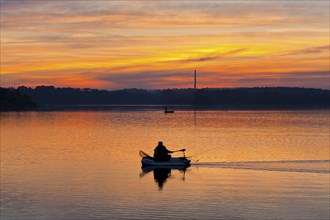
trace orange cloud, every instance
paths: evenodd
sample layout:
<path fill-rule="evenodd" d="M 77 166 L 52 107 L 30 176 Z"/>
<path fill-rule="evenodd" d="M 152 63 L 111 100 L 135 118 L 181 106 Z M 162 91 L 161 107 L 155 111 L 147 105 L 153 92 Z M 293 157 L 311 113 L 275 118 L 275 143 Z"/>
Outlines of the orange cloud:
<path fill-rule="evenodd" d="M 244 86 L 251 79 L 255 79 L 251 85 L 258 86 L 271 85 L 276 80 L 285 84 L 285 80 L 295 76 L 299 86 L 309 86 L 307 78 L 315 79 L 311 86 L 326 88 L 324 75 L 313 78 L 314 72 L 329 71 L 329 23 L 328 2 L 321 1 L 307 2 L 285 2 L 292 7 L 283 7 L 284 2 L 231 2 L 226 1 L 210 2 L 144 2 L 70 1 L 66 3 L 25 1 L 21 3 L 4 1 L 2 5 L 1 66 L 1 86 L 11 86 L 22 82 L 32 85 L 52 83 L 56 86 L 91 87 L 104 88 L 145 87 L 150 88 L 185 87 L 191 84 L 190 74 L 196 68 L 201 72 L 216 74 L 211 76 L 207 74 L 200 81 L 202 86 L 217 87 L 224 86 L 223 77 L 234 86 Z M 303 73 L 302 80 L 291 72 L 310 72 L 310 77 Z M 138 79 L 139 74 L 152 78 L 140 77 L 144 80 Z M 122 76 L 117 83 L 118 73 Z M 127 76 L 127 85 L 123 82 Z M 215 77 L 217 72 L 222 77 Z M 176 72 L 179 76 L 171 75 Z"/>

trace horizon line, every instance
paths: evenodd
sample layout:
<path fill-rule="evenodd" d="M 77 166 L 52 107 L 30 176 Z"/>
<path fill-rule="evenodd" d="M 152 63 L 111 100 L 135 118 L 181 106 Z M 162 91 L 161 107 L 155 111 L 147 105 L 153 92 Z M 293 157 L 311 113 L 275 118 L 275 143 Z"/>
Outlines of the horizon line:
<path fill-rule="evenodd" d="M 144 90 L 148 91 L 157 90 L 173 90 L 188 89 L 193 90 L 214 89 L 224 90 L 229 89 L 246 89 L 265 88 L 277 88 L 306 89 L 328 90 L 330 90 L 330 87 L 328 88 L 305 87 L 291 86 L 264 86 L 244 87 L 208 87 L 196 88 L 196 89 L 192 87 L 180 88 L 162 88 L 164 89 L 156 88 L 151 89 L 132 87 L 128 88 L 114 89 L 103 89 L 86 87 L 82 88 L 83 87 L 59 87 L 52 85 L 45 85 L 29 86 L 21 85 L 14 87 L 16 86 L 2 87 L 0 84 L 0 88 L 4 88 L 11 89 L 9 88 L 15 89 L 19 89 L 17 88 L 24 87 L 34 89 L 38 87 L 52 87 L 60 89 L 68 89 L 66 88 L 83 90 L 85 89 L 96 90 L 103 91 L 101 90 L 109 91 L 130 90 L 135 90 L 133 89 L 140 90 Z"/>

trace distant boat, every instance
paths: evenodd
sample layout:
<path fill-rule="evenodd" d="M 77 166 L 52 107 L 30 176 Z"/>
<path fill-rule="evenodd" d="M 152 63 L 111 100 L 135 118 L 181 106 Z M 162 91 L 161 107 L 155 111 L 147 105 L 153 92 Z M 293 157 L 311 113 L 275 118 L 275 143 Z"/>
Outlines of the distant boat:
<path fill-rule="evenodd" d="M 174 113 L 174 110 L 169 110 L 168 111 L 167 106 L 164 111 L 165 114 L 170 113 Z"/>

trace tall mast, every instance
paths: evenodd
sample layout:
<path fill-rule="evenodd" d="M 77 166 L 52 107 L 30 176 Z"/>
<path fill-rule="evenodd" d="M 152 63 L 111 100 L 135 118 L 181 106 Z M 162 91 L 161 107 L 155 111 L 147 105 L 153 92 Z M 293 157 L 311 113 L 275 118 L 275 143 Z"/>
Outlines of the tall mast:
<path fill-rule="evenodd" d="M 196 73 L 196 68 L 194 71 L 194 90 L 196 90 L 197 81 L 196 76 L 197 78 Z"/>

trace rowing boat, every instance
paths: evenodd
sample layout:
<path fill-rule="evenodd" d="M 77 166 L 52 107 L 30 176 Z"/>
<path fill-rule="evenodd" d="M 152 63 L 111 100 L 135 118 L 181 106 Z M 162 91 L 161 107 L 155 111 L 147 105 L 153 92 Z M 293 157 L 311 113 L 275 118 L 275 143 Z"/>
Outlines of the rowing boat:
<path fill-rule="evenodd" d="M 170 160 L 166 161 L 156 161 L 152 158 L 147 157 L 143 157 L 141 161 L 143 167 L 144 166 L 148 166 L 163 167 L 180 166 L 189 166 L 190 164 L 190 160 L 189 160 L 185 157 L 171 158 Z"/>
<path fill-rule="evenodd" d="M 139 152 L 141 153 L 139 153 L 142 158 L 141 163 L 142 163 L 142 167 L 150 166 L 159 167 L 164 167 L 183 166 L 189 166 L 191 161 L 184 156 L 185 157 L 174 157 L 167 161 L 155 161 L 153 157 L 150 156 L 146 153 L 142 151 Z"/>

